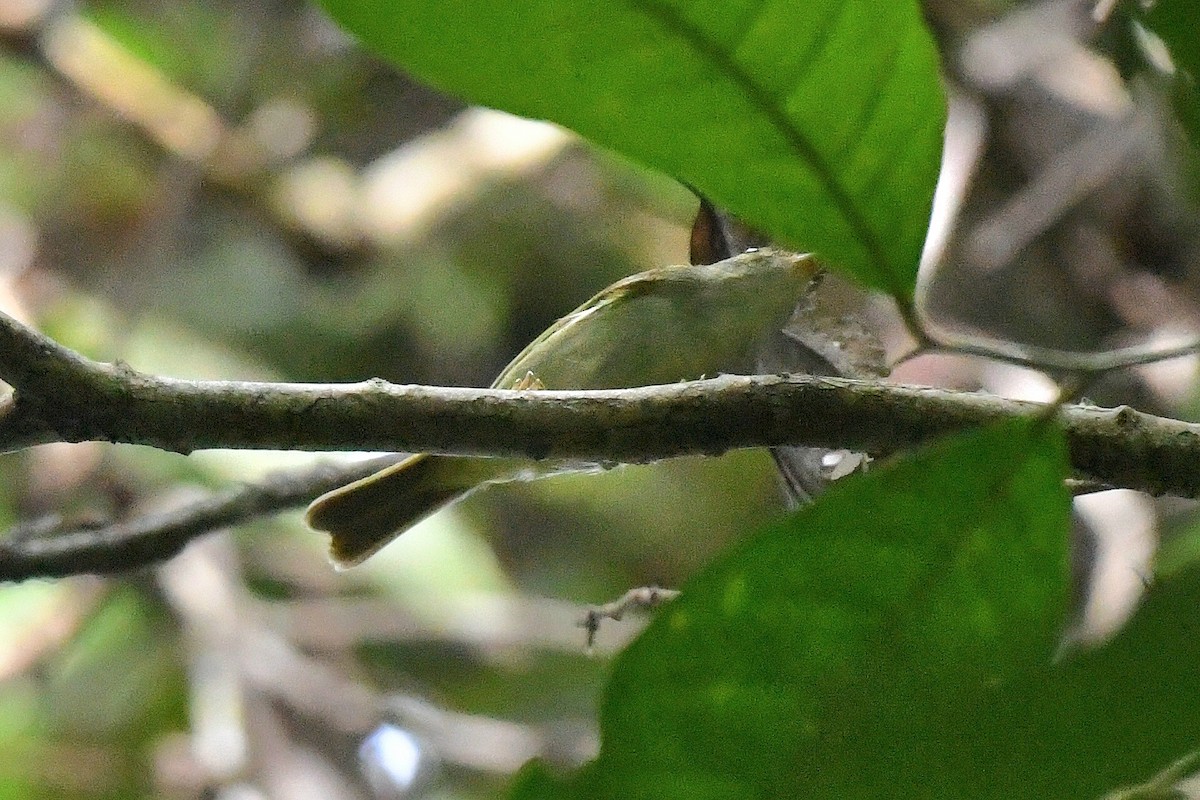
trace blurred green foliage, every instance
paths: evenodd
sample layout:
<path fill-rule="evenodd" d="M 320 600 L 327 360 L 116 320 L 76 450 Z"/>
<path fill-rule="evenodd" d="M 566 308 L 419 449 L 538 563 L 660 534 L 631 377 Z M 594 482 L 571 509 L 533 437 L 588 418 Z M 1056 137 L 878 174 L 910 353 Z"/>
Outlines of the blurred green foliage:
<path fill-rule="evenodd" d="M 1151 2 L 1119 2 L 1112 10 L 1113 17 L 1106 29 L 1105 39 L 1117 65 L 1128 78 L 1147 79 L 1162 86 L 1167 99 L 1171 103 L 1184 145 L 1176 148 L 1177 156 L 1187 169 L 1193 195 L 1200 191 L 1200 168 L 1195 151 L 1200 142 L 1200 42 L 1196 34 L 1195 17 L 1197 9 L 1190 0 L 1155 0 Z"/>
<path fill-rule="evenodd" d="M 0 604 L 10 656 L 21 641 L 40 634 L 51 637 L 73 612 L 81 615 L 74 635 L 57 649 L 44 654 L 35 669 L 20 677 L 10 676 L 0 694 L 4 723 L 0 736 L 0 796 L 19 798 L 47 797 L 148 797 L 153 788 L 145 766 L 164 730 L 179 729 L 186 725 L 185 686 L 178 658 L 177 631 L 160 609 L 133 585 L 98 591 L 60 585 L 29 584 L 4 590 Z"/>
<path fill-rule="evenodd" d="M 403 382 L 482 385 L 535 334 L 603 286 L 638 269 L 685 259 L 690 194 L 675 183 L 556 133 L 547 146 L 522 153 L 522 138 L 496 138 L 494 122 L 458 118 L 462 104 L 418 85 L 360 52 L 315 9 L 298 3 L 96 1 L 5 32 L 0 60 L 0 239 L 5 254 L 5 309 L 25 314 L 53 338 L 91 357 L 181 377 L 353 381 L 376 375 Z M 410 692 L 452 709 L 586 738 L 605 662 L 587 654 L 574 609 L 558 608 L 544 621 L 540 594 L 601 603 L 640 583 L 678 584 L 729 543 L 782 509 L 769 458 L 748 452 L 720 461 L 696 459 L 484 492 L 440 517 L 361 570 L 335 577 L 324 560 L 323 542 L 291 515 L 248 526 L 233 539 L 232 562 L 200 548 L 181 557 L 229 575 L 241 621 L 287 619 L 293 647 L 382 698 Z M 372 720 L 337 725 L 253 683 L 227 711 L 249 723 L 254 756 L 231 776 L 197 756 L 199 662 L 231 658 L 198 633 L 203 624 L 158 572 L 102 579 L 73 579 L 1 590 L 0 696 L 4 730 L 0 793 L 14 797 L 193 797 L 244 782 L 280 797 L 281 752 L 340 772 L 346 791 L 365 792 L 355 751 Z M 278 454 L 206 453 L 187 458 L 141 448 L 82 445 L 8 456 L 1 464 L 0 519 L 89 524 L 168 506 L 176 500 L 308 460 Z M 163 149 L 155 131 L 76 76 L 49 45 L 64 30 L 86 32 L 216 114 L 226 138 L 251 137 L 268 155 L 233 174 L 225 151 L 193 161 Z M 365 223 L 398 192 L 403 203 L 424 203 L 419 190 L 381 176 L 389 162 L 415 155 L 448 169 L 479 162 L 416 222 L 382 235 Z M 439 797 L 494 797 L 520 760 L 500 769 L 469 769 L 450 759 Z M 334 240 L 293 213 L 341 192 L 347 186 L 349 237 Z M 333 612 L 370 600 L 379 614 L 353 617 L 360 632 L 338 639 L 336 626 L 307 627 L 303 610 L 311 603 Z M 476 610 L 501 602 L 531 604 L 530 618 Z M 328 163 L 338 166 L 299 195 L 287 187 Z M 103 58 L 86 64 L 83 77 L 103 78 L 109 65 Z M 488 162 L 472 154 L 485 146 L 516 154 Z M 36 600 L 62 623 L 19 609 Z M 262 728 L 263 715 L 282 714 L 282 728 Z M 273 155 L 272 142 L 294 141 L 286 155 Z M 395 620 L 411 620 L 411 633 L 396 632 Z M 563 744 L 569 763 L 581 755 Z"/>
<path fill-rule="evenodd" d="M 0 594 L 0 797 L 497 797 L 530 755 L 573 768 L 594 756 L 593 712 L 602 693 L 600 760 L 563 779 L 531 767 L 517 796 L 708 797 L 1088 797 L 1148 779 L 1197 746 L 1194 537 L 1180 536 L 1163 557 L 1162 579 L 1131 624 L 1104 648 L 1055 655 L 1067 589 L 1062 445 L 1026 427 L 977 433 L 839 486 L 825 501 L 786 520 L 767 454 L 746 452 L 491 489 L 430 520 L 359 570 L 337 576 L 324 561 L 324 543 L 288 514 L 197 543 L 161 570 L 6 587 Z M 363 53 L 313 7 L 292 2 L 107 0 L 63 7 L 4 29 L 0 57 L 0 297 L 5 307 L 87 355 L 169 375 L 277 380 L 360 380 L 487 385 L 501 365 L 558 316 L 623 274 L 684 257 L 693 197 L 675 182 L 552 129 L 527 127 L 430 90 Z M 651 6 L 601 7 L 558 1 L 450 18 L 445 4 L 330 3 L 367 41 L 462 97 L 570 123 L 605 145 L 687 179 L 790 240 L 825 250 L 855 275 L 904 299 L 911 293 L 940 151 L 943 104 L 934 49 L 915 3 L 779 3 L 734 47 L 744 6 L 677 2 L 645 38 L 633 36 Z M 103 524 L 308 460 L 285 454 L 205 453 L 189 458 L 135 448 L 82 445 L 39 449 L 0 461 L 0 522 Z M 575 607 L 546 598 L 604 602 L 639 584 L 685 585 L 687 590 L 611 668 L 605 662 L 631 628 L 605 624 L 596 656 L 587 654 Z M 381 721 L 412 729 L 440 780 L 377 792 L 356 749 Z M 150 96 L 199 116 L 146 113 Z M 745 81 L 783 94 L 787 101 L 747 95 Z M 779 53 L 798 60 L 789 71 L 771 61 Z"/>

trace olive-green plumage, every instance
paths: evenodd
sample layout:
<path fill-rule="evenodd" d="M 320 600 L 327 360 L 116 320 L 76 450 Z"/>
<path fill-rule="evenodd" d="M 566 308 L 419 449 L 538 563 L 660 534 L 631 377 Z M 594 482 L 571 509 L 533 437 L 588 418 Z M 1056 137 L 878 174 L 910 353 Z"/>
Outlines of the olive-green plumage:
<path fill-rule="evenodd" d="M 819 269 L 811 257 L 764 249 L 709 265 L 663 267 L 628 277 L 609 287 L 547 329 L 505 368 L 491 388 L 528 388 L 529 384 L 548 389 L 606 389 L 661 384 L 747 369 L 753 364 L 749 357 L 760 338 L 783 325 Z M 307 509 L 308 525 L 332 533 L 331 554 L 337 567 L 357 565 L 422 518 L 484 484 L 539 477 L 569 468 L 562 463 L 513 458 L 488 458 L 418 454 L 368 477 L 321 496 Z"/>

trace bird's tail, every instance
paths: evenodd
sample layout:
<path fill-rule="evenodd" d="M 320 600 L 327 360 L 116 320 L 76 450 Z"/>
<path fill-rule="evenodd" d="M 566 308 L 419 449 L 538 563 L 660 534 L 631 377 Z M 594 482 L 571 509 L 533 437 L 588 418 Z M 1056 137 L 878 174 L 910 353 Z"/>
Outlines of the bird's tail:
<path fill-rule="evenodd" d="M 309 506 L 305 517 L 309 527 L 331 533 L 330 555 L 337 568 L 346 568 L 359 564 L 423 518 L 464 496 L 490 476 L 487 459 L 417 454 L 374 474 L 322 495 Z"/>

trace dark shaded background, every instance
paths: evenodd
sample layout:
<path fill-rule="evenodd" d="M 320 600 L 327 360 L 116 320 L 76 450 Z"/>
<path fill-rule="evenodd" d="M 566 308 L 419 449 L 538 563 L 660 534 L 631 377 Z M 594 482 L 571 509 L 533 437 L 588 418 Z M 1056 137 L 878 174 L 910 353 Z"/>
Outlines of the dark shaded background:
<path fill-rule="evenodd" d="M 485 386 L 516 351 L 556 318 L 620 275 L 684 259 L 694 199 L 682 188 L 551 128 L 462 105 L 417 85 L 360 50 L 306 2 L 0 2 L 0 306 L 88 355 L 174 376 L 336 381 L 378 376 L 399 382 Z M 361 569 L 336 575 L 297 514 L 257 521 L 196 543 L 166 566 L 123 576 L 29 583 L 0 590 L 0 797 L 338 798 L 495 796 L 518 765 L 536 754 L 569 766 L 593 753 L 595 704 L 606 660 L 637 623 L 608 624 L 591 655 L 576 624 L 583 604 L 607 601 L 640 584 L 678 585 L 722 549 L 783 509 L 768 456 L 747 452 L 491 489 L 433 518 Z M 951 232 L 927 304 L 936 319 L 1036 344 L 1083 350 L 1194 334 L 1198 324 L 1195 178 L 1163 92 L 1129 53 L 1129 35 L 1093 20 L 1090 2 L 1009 3 L 928 2 L 928 15 L 943 45 L 953 98 L 945 186 L 961 210 L 935 213 L 935 227 Z M 0 459 L 0 519 L 8 523 L 60 515 L 69 523 L 127 517 L 312 457 L 217 451 L 187 458 L 131 447 L 63 444 Z M 1090 611 L 1097 628 L 1121 619 L 1155 536 L 1190 525 L 1187 507 L 1114 491 L 1088 499 L 1079 512 L 1103 556 Z M 1108 377 L 1088 397 L 1186 417 L 1194 410 L 1194 359 Z M 1017 368 L 930 357 L 904 365 L 898 379 L 1044 399 L 1052 384 Z M 906 346 L 882 302 L 874 315 L 895 354 Z"/>

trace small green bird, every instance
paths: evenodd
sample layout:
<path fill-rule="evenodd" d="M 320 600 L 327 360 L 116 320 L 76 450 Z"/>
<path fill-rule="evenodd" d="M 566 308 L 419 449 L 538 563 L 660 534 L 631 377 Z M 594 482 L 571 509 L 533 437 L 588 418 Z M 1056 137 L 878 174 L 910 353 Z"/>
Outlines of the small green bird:
<path fill-rule="evenodd" d="M 655 385 L 753 368 L 754 349 L 761 339 L 783 325 L 820 271 L 813 256 L 759 249 L 709 265 L 686 265 L 657 268 L 619 280 L 552 325 L 520 353 L 491 385 L 499 389 L 602 389 Z M 331 558 L 339 569 L 357 565 L 426 516 L 484 485 L 533 478 L 587 467 L 582 464 L 506 457 L 498 458 L 417 454 L 381 471 L 317 498 L 305 515 L 310 527 L 331 533 Z"/>

